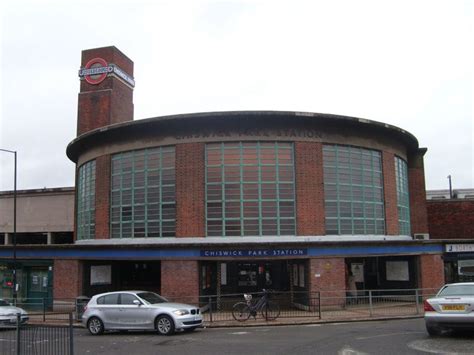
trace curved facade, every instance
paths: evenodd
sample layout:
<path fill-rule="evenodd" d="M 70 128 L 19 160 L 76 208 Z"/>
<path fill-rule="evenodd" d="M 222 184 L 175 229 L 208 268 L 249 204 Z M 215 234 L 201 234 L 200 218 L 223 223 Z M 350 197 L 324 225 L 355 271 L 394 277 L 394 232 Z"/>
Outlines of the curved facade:
<path fill-rule="evenodd" d="M 408 159 L 420 154 L 417 141 L 413 136 L 397 128 L 366 120 L 348 117 L 312 113 L 251 111 L 206 113 L 161 117 L 124 123 L 95 130 L 82 135 L 70 144 L 67 151 L 70 158 L 78 164 L 78 240 L 120 238 L 194 237 L 244 237 L 319 236 L 322 240 L 326 236 L 355 236 L 366 241 L 377 236 L 411 236 L 411 231 L 422 227 L 411 224 L 408 181 Z M 96 208 L 105 209 L 104 220 L 95 221 L 90 212 Z M 95 191 L 95 179 L 100 179 L 102 190 Z M 94 206 L 95 200 L 104 201 L 104 206 Z"/>
<path fill-rule="evenodd" d="M 362 289 L 437 287 L 442 281 L 441 248 L 437 245 L 413 239 L 413 234 L 428 233 L 426 213 L 423 160 L 426 149 L 419 148 L 416 138 L 400 128 L 364 119 L 326 114 L 301 112 L 252 111 L 197 113 L 152 118 L 133 121 L 132 83 L 112 74 L 101 82 L 81 80 L 78 116 L 78 137 L 67 146 L 67 156 L 77 164 L 75 246 L 88 250 L 75 260 L 64 261 L 64 265 L 71 267 L 82 275 L 76 286 L 88 295 L 101 291 L 128 288 L 148 288 L 169 296 L 195 297 L 204 295 L 254 291 L 267 287 L 288 291 L 345 290 L 348 272 L 357 273 L 357 288 Z M 97 57 L 122 66 L 132 76 L 134 64 L 113 46 L 83 52 L 83 63 L 89 63 Z"/>

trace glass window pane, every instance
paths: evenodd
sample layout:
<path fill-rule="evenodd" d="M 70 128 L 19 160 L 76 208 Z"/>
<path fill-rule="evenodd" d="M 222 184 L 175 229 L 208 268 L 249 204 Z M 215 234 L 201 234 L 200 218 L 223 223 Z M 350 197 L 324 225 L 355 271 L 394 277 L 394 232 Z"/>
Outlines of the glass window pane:
<path fill-rule="evenodd" d="M 287 236 L 290 230 L 294 233 L 295 204 L 294 187 L 293 144 L 289 143 L 263 142 L 230 142 L 206 145 L 206 197 L 207 235 L 235 236 L 250 235 L 278 235 L 283 229 Z M 263 229 L 263 222 L 267 219 L 274 221 L 271 228 Z M 217 200 L 223 202 L 224 212 L 211 202 Z M 215 225 L 217 218 L 222 218 L 222 224 Z M 286 202 L 280 205 L 279 201 Z"/>
<path fill-rule="evenodd" d="M 111 201 L 111 232 L 114 238 L 151 237 L 157 237 L 164 236 L 166 231 L 167 236 L 174 236 L 175 214 L 175 147 L 160 147 L 116 154 L 112 156 L 112 171 L 113 171 Z M 167 230 L 164 224 L 160 223 L 160 219 L 168 221 Z"/>
<path fill-rule="evenodd" d="M 376 222 L 385 220 L 383 207 L 384 199 L 381 154 L 377 151 L 354 147 L 335 145 L 323 145 L 323 162 L 326 215 L 326 234 L 374 234 L 382 229 L 376 227 Z"/>

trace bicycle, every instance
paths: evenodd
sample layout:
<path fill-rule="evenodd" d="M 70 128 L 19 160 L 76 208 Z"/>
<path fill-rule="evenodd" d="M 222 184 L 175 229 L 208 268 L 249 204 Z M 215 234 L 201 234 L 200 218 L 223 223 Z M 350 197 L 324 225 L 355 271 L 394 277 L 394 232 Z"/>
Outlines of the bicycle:
<path fill-rule="evenodd" d="M 239 302 L 233 305 L 232 312 L 233 318 L 238 321 L 242 322 L 248 320 L 252 315 L 255 320 L 259 311 L 266 320 L 275 320 L 280 314 L 280 308 L 278 304 L 274 302 L 269 300 L 270 291 L 264 289 L 262 290 L 263 296 L 256 302 L 252 302 L 252 295 L 248 294 L 244 294 L 245 302 Z"/>

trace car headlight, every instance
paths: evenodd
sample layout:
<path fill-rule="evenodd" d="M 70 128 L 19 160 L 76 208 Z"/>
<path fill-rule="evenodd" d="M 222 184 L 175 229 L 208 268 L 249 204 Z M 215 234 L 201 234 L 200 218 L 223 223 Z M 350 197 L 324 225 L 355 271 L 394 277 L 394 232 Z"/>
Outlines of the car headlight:
<path fill-rule="evenodd" d="M 180 309 L 181 310 L 177 310 L 173 311 L 173 313 L 179 316 L 185 315 L 190 313 L 189 312 L 188 310 Z"/>

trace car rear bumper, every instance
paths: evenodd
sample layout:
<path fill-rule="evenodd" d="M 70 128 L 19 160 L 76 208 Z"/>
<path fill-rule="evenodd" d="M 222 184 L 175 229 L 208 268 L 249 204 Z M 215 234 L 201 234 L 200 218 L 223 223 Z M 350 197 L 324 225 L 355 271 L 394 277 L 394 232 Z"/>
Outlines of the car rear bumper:
<path fill-rule="evenodd" d="M 454 328 L 474 328 L 474 314 L 470 313 L 465 314 L 447 313 L 430 312 L 426 312 L 424 318 L 427 326 L 434 326 Z"/>

